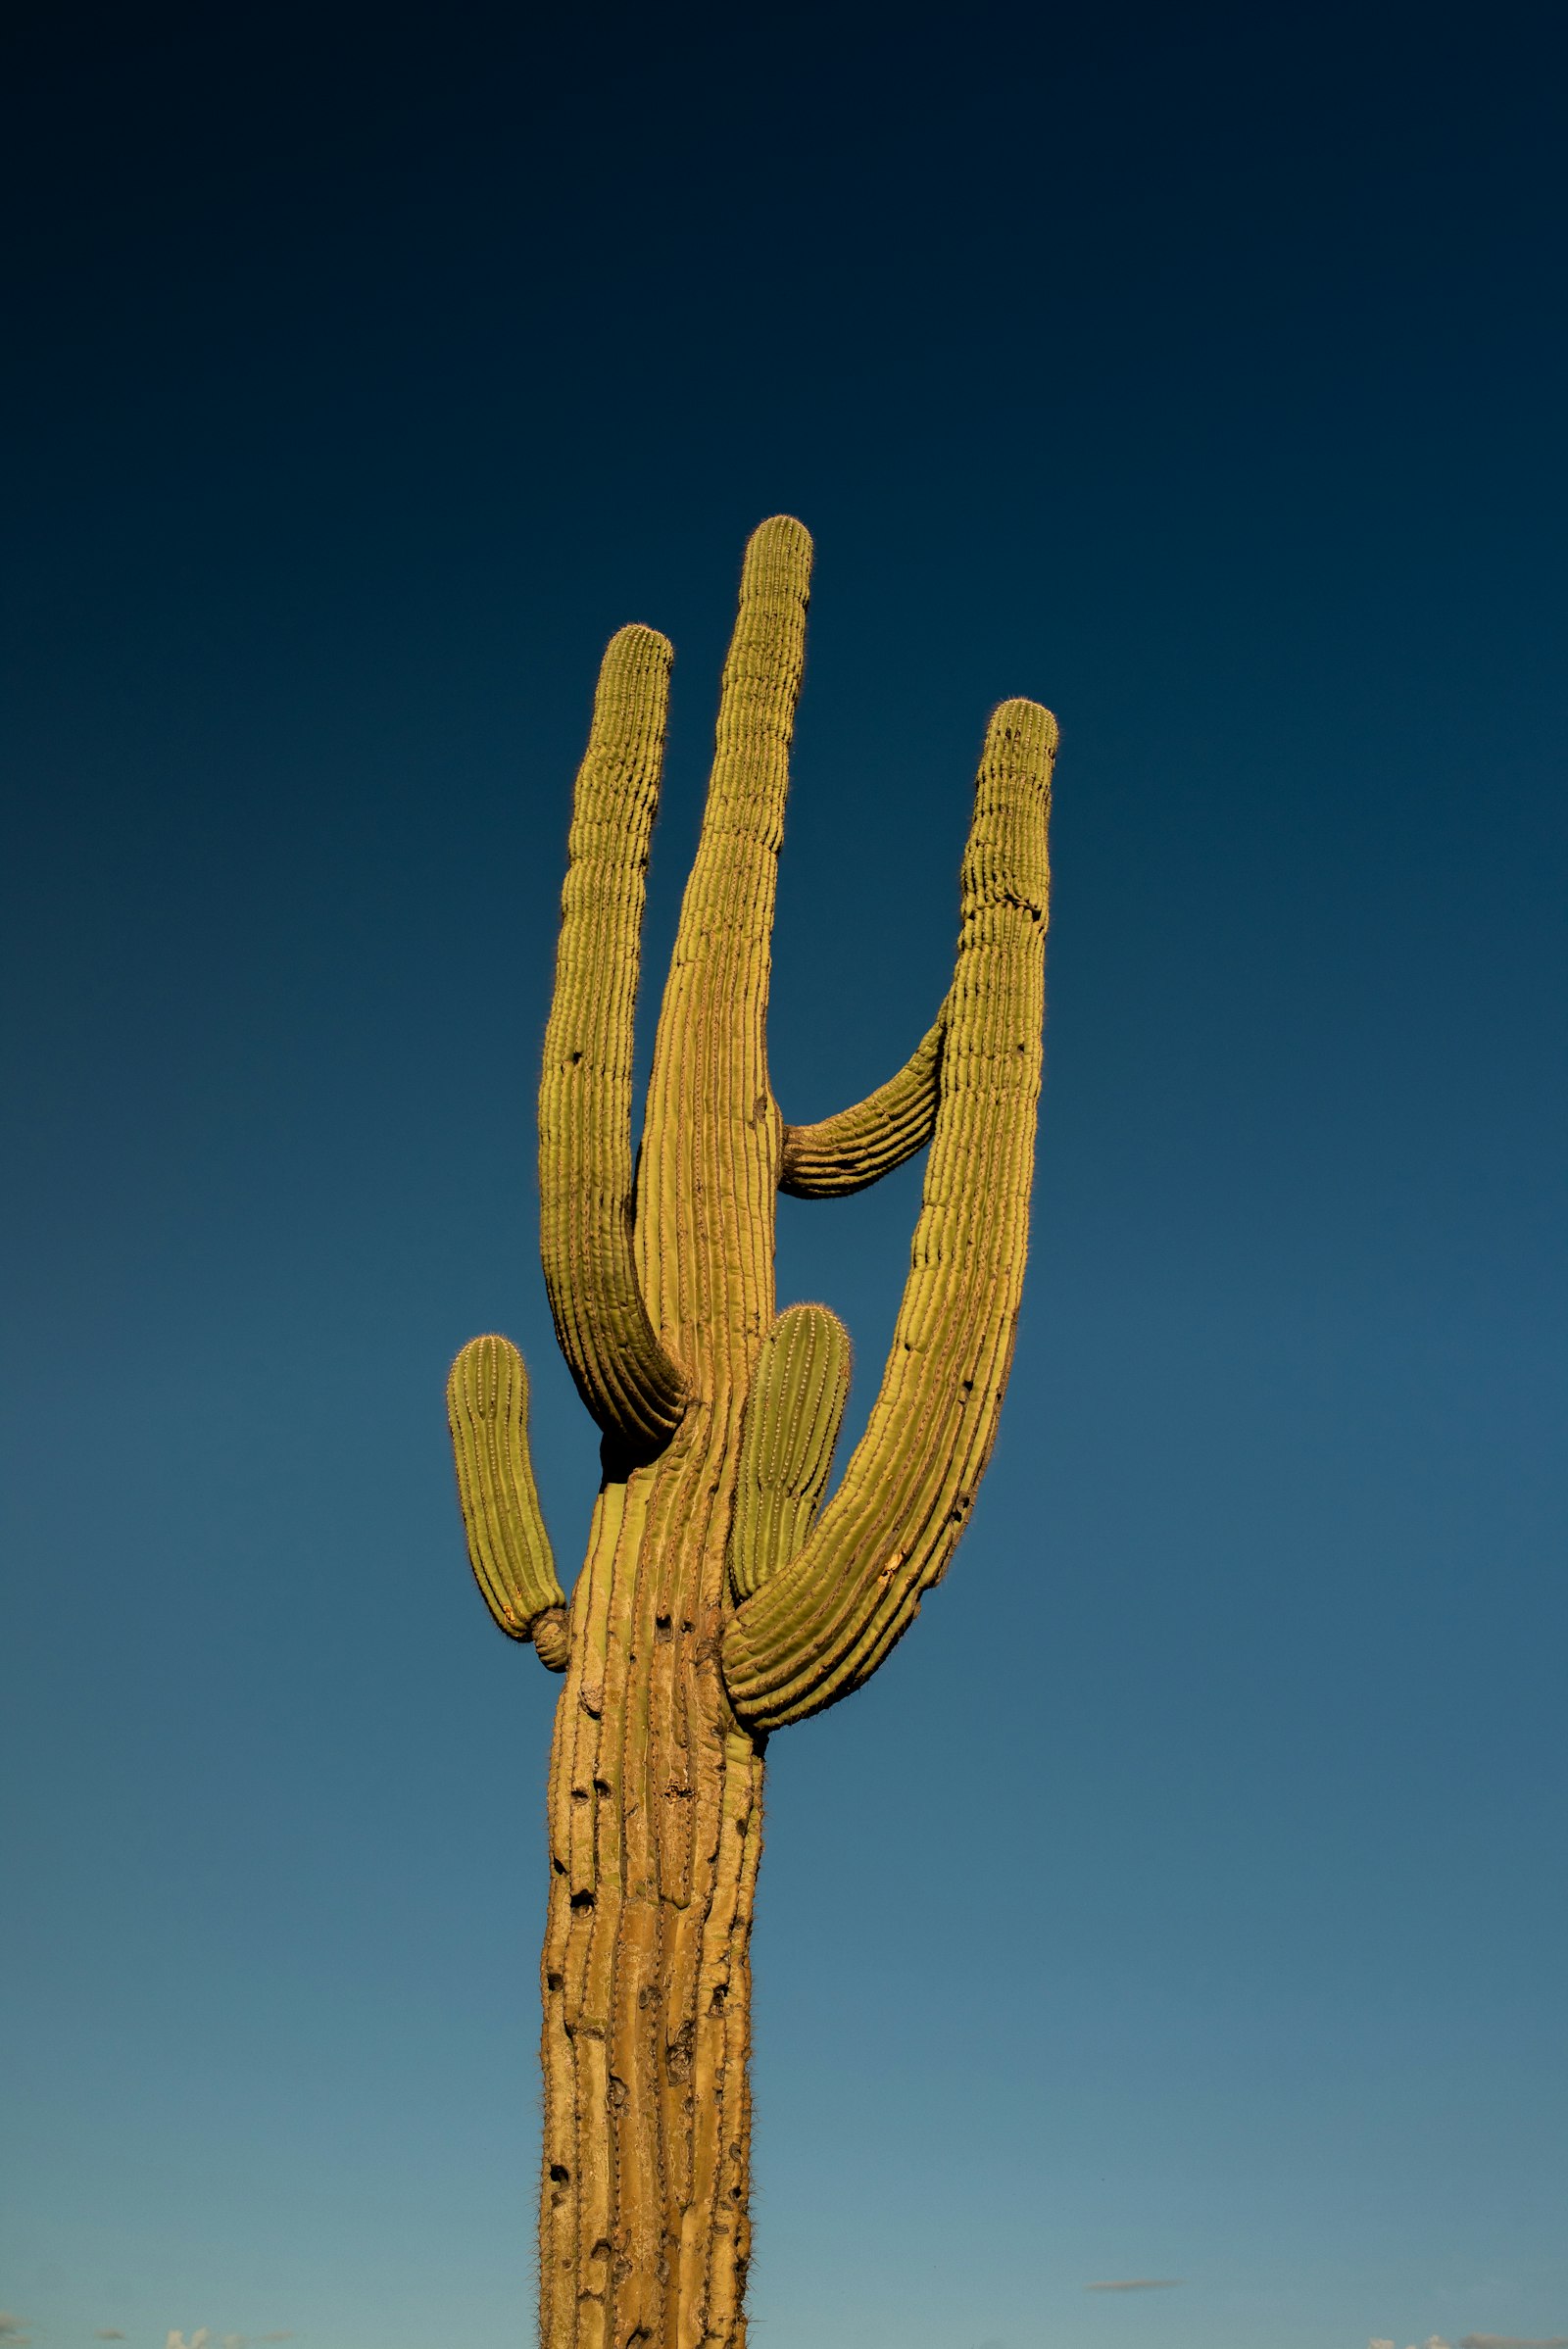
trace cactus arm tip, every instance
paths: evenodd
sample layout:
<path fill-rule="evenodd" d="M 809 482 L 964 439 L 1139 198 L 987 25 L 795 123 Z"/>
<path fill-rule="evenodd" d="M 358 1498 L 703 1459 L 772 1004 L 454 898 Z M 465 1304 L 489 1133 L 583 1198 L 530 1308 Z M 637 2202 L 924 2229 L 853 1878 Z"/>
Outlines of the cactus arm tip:
<path fill-rule="evenodd" d="M 486 1334 L 467 1343 L 454 1361 L 447 1383 L 447 1405 L 463 1518 L 471 1569 L 494 1621 L 510 1639 L 531 1642 L 550 1669 L 564 1669 L 564 1595 L 559 1582 L 533 1478 L 527 1439 L 528 1381 L 520 1353 L 507 1339 Z"/>
<path fill-rule="evenodd" d="M 743 593 L 770 581 L 793 587 L 804 595 L 808 591 L 813 555 L 813 542 L 805 525 L 792 515 L 779 514 L 762 520 L 750 535 L 743 563 Z"/>
<path fill-rule="evenodd" d="M 639 655 L 651 661 L 661 663 L 666 671 L 672 667 L 674 657 L 673 644 L 662 632 L 645 622 L 627 622 L 609 639 L 607 653 L 619 649 L 632 659 Z"/>
<path fill-rule="evenodd" d="M 1011 697 L 999 704 L 993 713 L 987 732 L 1004 731 L 1013 736 L 1036 756 L 1054 759 L 1059 748 L 1059 725 L 1054 713 L 1045 705 L 1027 697 Z"/>

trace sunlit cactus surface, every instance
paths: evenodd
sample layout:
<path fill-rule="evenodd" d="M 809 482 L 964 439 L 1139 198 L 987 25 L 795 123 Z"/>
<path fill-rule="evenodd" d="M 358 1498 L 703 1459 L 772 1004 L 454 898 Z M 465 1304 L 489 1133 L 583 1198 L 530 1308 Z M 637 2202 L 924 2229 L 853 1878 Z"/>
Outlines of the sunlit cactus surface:
<path fill-rule="evenodd" d="M 777 866 L 812 551 L 801 524 L 780 515 L 752 536 L 723 678 L 711 779 L 658 1026 L 639 1155 L 632 1153 L 633 1030 L 646 869 L 660 785 L 671 646 L 651 627 L 625 627 L 606 650 L 575 797 L 539 1104 L 540 1241 L 560 1348 L 605 1441 L 587 1559 L 568 1601 L 558 1578 L 529 1462 L 524 1364 L 504 1337 L 476 1337 L 453 1364 L 447 1399 L 470 1560 L 495 1622 L 563 1676 L 549 1786 L 550 1895 L 542 1964 L 544 2124 L 539 2319 L 544 2349 L 741 2349 L 750 2248 L 749 1943 L 760 1842 L 762 1757 L 768 1734 L 849 1695 L 877 1669 L 945 1573 L 988 1460 L 1009 1365 L 1022 1282 L 1042 1050 L 1048 815 L 1056 724 L 1032 701 L 1004 702 L 987 728 L 961 873 L 961 917 L 954 983 L 906 1067 L 866 1101 L 817 1124 L 790 1126 L 771 1095 L 764 1039 Z M 848 1333 L 823 1304 L 774 1305 L 775 1195 L 832 1199 L 873 1182 L 930 1144 L 902 1310 L 870 1421 L 830 1501 L 821 1505 L 850 1382 Z"/>

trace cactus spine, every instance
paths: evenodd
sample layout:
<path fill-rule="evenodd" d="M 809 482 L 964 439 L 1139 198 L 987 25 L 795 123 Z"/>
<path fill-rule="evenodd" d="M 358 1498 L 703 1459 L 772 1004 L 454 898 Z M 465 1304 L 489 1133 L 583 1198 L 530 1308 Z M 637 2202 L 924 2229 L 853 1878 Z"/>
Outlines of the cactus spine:
<path fill-rule="evenodd" d="M 549 1788 L 550 1896 L 542 1965 L 544 2106 L 539 2291 L 543 2349 L 744 2349 L 749 2223 L 749 1954 L 766 1733 L 844 1697 L 875 1670 L 947 1568 L 987 1462 L 1008 1369 L 1022 1280 L 1042 1047 L 1047 822 L 1056 725 L 1038 704 L 1003 703 L 987 731 L 965 858 L 956 974 L 939 1018 L 904 1069 L 864 1102 L 812 1126 L 785 1125 L 768 1086 L 764 1035 L 775 883 L 812 550 L 800 523 L 776 516 L 750 540 L 723 681 L 712 778 L 661 1011 L 637 1172 L 631 1150 L 632 1029 L 647 857 L 660 778 L 671 648 L 650 628 L 622 629 L 607 649 L 576 795 L 539 1105 L 542 1254 L 558 1341 L 603 1438 L 604 1472 L 585 1562 L 568 1604 L 557 1579 L 527 1459 L 527 1381 L 516 1349 L 493 1335 L 471 1341 L 454 1363 L 447 1397 L 470 1561 L 496 1623 L 562 1672 Z M 932 1143 L 903 1306 L 879 1396 L 836 1496 L 820 1509 L 848 1386 L 848 1335 L 823 1305 L 774 1310 L 775 1194 L 837 1198 L 872 1181 Z"/>

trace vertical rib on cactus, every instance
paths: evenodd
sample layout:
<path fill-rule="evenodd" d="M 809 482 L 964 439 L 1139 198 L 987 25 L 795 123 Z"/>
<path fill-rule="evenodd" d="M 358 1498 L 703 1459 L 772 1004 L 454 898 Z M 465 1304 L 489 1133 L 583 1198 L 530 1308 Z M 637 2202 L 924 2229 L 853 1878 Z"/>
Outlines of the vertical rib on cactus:
<path fill-rule="evenodd" d="M 471 1558 L 495 1619 L 564 1667 L 549 1787 L 550 1895 L 542 1965 L 544 2109 L 539 2294 L 544 2349 L 743 2349 L 750 2236 L 749 1967 L 765 1732 L 841 1697 L 872 1672 L 947 1565 L 993 1441 L 1022 1280 L 1040 1054 L 1047 802 L 1055 724 L 1033 703 L 1004 704 L 988 732 L 965 865 L 957 973 L 941 1017 L 905 1068 L 863 1103 L 811 1127 L 784 1128 L 767 1081 L 764 1037 L 774 888 L 804 638 L 811 545 L 800 523 L 776 516 L 752 537 L 722 687 L 712 777 L 656 1036 L 633 1213 L 629 1121 L 632 1025 L 646 857 L 659 782 L 669 649 L 651 629 L 625 629 L 607 652 L 577 793 L 540 1102 L 543 1256 L 560 1344 L 608 1443 L 587 1558 L 564 1618 L 527 1466 L 523 1366 L 504 1340 L 475 1340 L 453 1368 L 450 1412 Z M 933 1138 L 908 1284 L 882 1391 L 839 1493 L 817 1520 L 848 1384 L 848 1336 L 824 1306 L 773 1307 L 775 1194 L 835 1198 L 875 1180 Z"/>

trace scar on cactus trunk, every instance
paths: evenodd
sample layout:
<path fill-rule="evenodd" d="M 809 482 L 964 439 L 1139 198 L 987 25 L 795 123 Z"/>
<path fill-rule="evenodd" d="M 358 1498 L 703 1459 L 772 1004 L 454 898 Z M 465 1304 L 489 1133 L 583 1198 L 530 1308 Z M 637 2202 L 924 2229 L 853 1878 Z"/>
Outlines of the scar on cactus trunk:
<path fill-rule="evenodd" d="M 568 1603 L 558 1580 L 528 1459 L 524 1364 L 505 1338 L 475 1338 L 453 1364 L 447 1398 L 470 1559 L 495 1621 L 564 1678 L 556 1717 L 549 1788 L 550 1893 L 543 1962 L 544 2149 L 540 2224 L 540 2325 L 543 2349 L 742 2349 L 749 2244 L 749 1942 L 760 1841 L 762 1755 L 768 1733 L 846 1697 L 875 1671 L 946 1570 L 988 1460 L 1010 1359 L 1024 1265 L 1042 1046 L 1048 811 L 1056 724 L 1036 703 L 1004 702 L 987 728 L 962 873 L 956 977 L 937 1019 L 903 1070 L 864 1101 L 813 1126 L 786 1125 L 769 1090 L 764 1033 L 777 865 L 812 550 L 799 522 L 775 516 L 751 538 L 723 680 L 711 781 L 658 1026 L 639 1161 L 630 1147 L 633 1029 L 647 857 L 660 782 L 671 648 L 655 630 L 632 625 L 607 648 L 576 793 L 539 1102 L 542 1255 L 557 1339 L 602 1435 L 604 1469 L 585 1564 Z M 774 1310 L 774 1197 L 839 1198 L 873 1181 L 931 1144 L 906 1286 L 879 1395 L 836 1494 L 820 1509 L 848 1389 L 849 1337 L 824 1305 Z"/>

